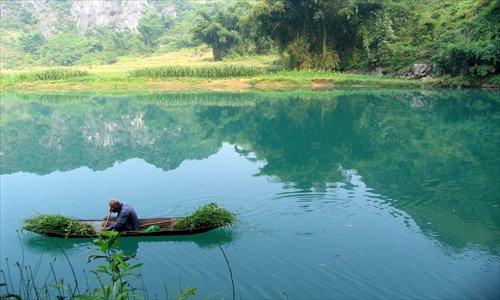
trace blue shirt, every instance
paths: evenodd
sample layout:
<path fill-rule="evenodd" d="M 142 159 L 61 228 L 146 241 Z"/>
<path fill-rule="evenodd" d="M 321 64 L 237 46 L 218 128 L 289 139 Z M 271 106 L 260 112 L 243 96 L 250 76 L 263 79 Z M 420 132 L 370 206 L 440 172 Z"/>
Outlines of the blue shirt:
<path fill-rule="evenodd" d="M 125 231 L 139 231 L 140 227 L 139 220 L 135 211 L 132 207 L 124 203 L 121 203 L 119 208 L 117 217 L 116 221 L 113 225 L 109 227 L 110 230 Z"/>

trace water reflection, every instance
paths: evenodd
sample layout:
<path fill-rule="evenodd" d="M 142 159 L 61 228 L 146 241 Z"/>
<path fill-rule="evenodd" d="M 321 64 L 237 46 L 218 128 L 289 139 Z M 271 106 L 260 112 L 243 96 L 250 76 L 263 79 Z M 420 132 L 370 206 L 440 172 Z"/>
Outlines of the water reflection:
<path fill-rule="evenodd" d="M 199 248 L 206 249 L 214 248 L 220 246 L 226 246 L 233 242 L 237 237 L 237 233 L 230 228 L 220 228 L 206 233 L 193 235 L 181 236 L 134 237 L 120 238 L 118 248 L 123 251 L 126 255 L 132 255 L 138 252 L 141 244 L 148 243 L 166 244 L 171 243 L 195 243 Z M 22 241 L 28 250 L 40 254 L 50 254 L 54 256 L 63 255 L 63 252 L 70 253 L 73 251 L 81 251 L 82 247 L 90 248 L 94 246 L 93 239 L 89 238 L 67 239 L 48 237 L 36 234 L 28 233 L 22 237 Z"/>
<path fill-rule="evenodd" d="M 47 253 L 53 256 L 58 256 L 63 255 L 63 252 L 70 253 L 74 250 L 81 249 L 84 247 L 91 247 L 93 244 L 92 239 L 88 238 L 82 239 L 65 239 L 49 237 L 44 236 L 36 234 L 28 233 L 23 237 L 22 241 L 28 250 L 38 254 L 43 254 Z"/>
<path fill-rule="evenodd" d="M 332 185 L 341 184 L 344 189 L 352 189 L 348 169 L 359 174 L 368 187 L 394 207 L 409 214 L 424 232 L 450 246 L 462 248 L 471 243 L 498 250 L 500 223 L 499 197 L 500 193 L 500 104 L 497 92 L 464 91 L 412 91 L 408 92 L 394 91 L 345 90 L 341 91 L 292 95 L 271 94 L 264 97 L 254 94 L 164 94 L 123 97 L 10 95 L 1 98 L 1 174 L 24 172 L 44 174 L 86 166 L 96 171 L 111 167 L 116 162 L 138 157 L 164 170 L 175 170 L 183 161 L 204 159 L 218 152 L 224 141 L 236 145 L 236 152 L 251 161 L 265 161 L 257 176 L 264 176 L 282 183 L 284 188 L 323 193 Z M 211 244 L 208 240 L 193 238 L 201 248 Z"/>

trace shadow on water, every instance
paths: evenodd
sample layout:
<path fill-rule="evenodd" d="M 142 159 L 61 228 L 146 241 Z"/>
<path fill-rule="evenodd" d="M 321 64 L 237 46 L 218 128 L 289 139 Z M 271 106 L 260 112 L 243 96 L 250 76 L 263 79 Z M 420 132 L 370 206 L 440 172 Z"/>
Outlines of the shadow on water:
<path fill-rule="evenodd" d="M 203 249 L 214 248 L 220 246 L 228 245 L 234 241 L 237 237 L 237 233 L 230 228 L 220 228 L 208 232 L 199 234 L 182 236 L 130 237 L 124 237 L 119 239 L 119 248 L 127 255 L 137 254 L 140 244 L 149 243 L 193 243 Z M 56 256 L 62 255 L 62 251 L 69 253 L 73 251 L 79 251 L 84 247 L 93 247 L 93 239 L 89 238 L 68 239 L 49 237 L 32 233 L 27 233 L 22 236 L 22 241 L 28 250 L 41 254 L 45 253 Z"/>

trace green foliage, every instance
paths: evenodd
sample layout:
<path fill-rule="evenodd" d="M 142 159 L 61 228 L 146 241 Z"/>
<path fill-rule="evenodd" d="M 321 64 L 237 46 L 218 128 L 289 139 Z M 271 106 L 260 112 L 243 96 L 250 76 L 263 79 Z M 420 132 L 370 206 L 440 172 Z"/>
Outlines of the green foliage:
<path fill-rule="evenodd" d="M 314 60 L 314 64 L 316 69 L 329 70 L 339 70 L 340 68 L 340 60 L 338 54 L 335 50 L 327 49 L 321 54 L 316 54 L 313 59 Z"/>
<path fill-rule="evenodd" d="M 173 25 L 173 19 L 170 15 L 166 14 L 162 15 L 158 14 L 150 9 L 146 9 L 143 16 L 139 19 L 138 30 L 140 34 L 140 38 L 145 45 L 151 49 L 155 49 L 157 47 L 159 39 L 165 31 Z"/>
<path fill-rule="evenodd" d="M 18 262 L 15 265 L 19 274 L 18 285 L 14 283 L 13 273 L 8 266 L 9 261 L 6 257 L 7 268 L 5 273 L 0 267 L 0 273 L 4 279 L 0 284 L 0 291 L 5 289 L 5 293 L 0 293 L 0 299 L 71 299 L 104 300 L 150 299 L 147 294 L 145 286 L 138 288 L 133 280 L 142 276 L 137 272 L 143 265 L 143 263 L 132 264 L 131 262 L 135 255 L 129 256 L 125 255 L 123 251 L 119 249 L 119 232 L 107 231 L 94 240 L 95 245 L 93 249 L 99 252 L 88 257 L 89 262 L 96 260 L 104 261 L 90 272 L 96 276 L 98 287 L 90 291 L 90 283 L 96 281 L 87 279 L 87 290 L 82 294 L 78 286 L 78 281 L 71 262 L 62 248 L 63 254 L 68 260 L 75 282 L 74 288 L 65 278 L 59 279 L 52 263 L 50 263 L 50 272 L 42 286 L 38 286 L 37 273 L 39 265 L 35 268 Z M 177 299 L 186 299 L 196 295 L 196 288 L 183 288 L 177 295 Z M 142 291 L 145 298 L 138 296 L 136 291 Z M 170 296 L 166 293 L 164 300 Z M 53 276 L 53 282 L 48 281 Z M 154 299 L 158 299 L 156 295 Z"/>
<path fill-rule="evenodd" d="M 209 203 L 200 207 L 191 215 L 175 221 L 171 224 L 171 228 L 179 230 L 187 229 L 191 229 L 203 227 L 209 227 L 213 228 L 230 225 L 236 223 L 236 214 L 229 211 L 223 207 L 215 203 Z"/>
<path fill-rule="evenodd" d="M 61 18 L 53 30 L 46 30 L 37 20 L 44 18 L 27 6 L 19 6 L 16 1 L 0 1 L 2 12 L 1 33 L 3 38 L 0 42 L 2 67 L 16 67 L 30 65 L 42 65 L 111 64 L 118 61 L 118 56 L 159 53 L 176 50 L 182 47 L 197 47 L 203 42 L 212 48 L 214 60 L 219 61 L 228 58 L 278 49 L 285 67 L 292 69 L 358 70 L 369 71 L 375 68 L 382 68 L 385 74 L 406 74 L 416 62 L 431 65 L 435 75 L 466 76 L 477 82 L 486 82 L 498 73 L 500 62 L 500 24 L 497 19 L 500 14 L 499 0 L 425 0 L 421 1 L 405 0 L 315 0 L 308 1 L 286 0 L 272 0 L 190 1 L 170 0 L 166 1 L 153 1 L 140 18 L 137 30 L 117 31 L 113 23 L 103 27 L 94 27 L 83 33 L 77 31 L 73 22 L 66 17 L 71 9 L 71 1 L 44 1 L 45 5 Z M 165 5 L 175 5 L 176 17 L 165 10 Z"/>
<path fill-rule="evenodd" d="M 131 38 L 131 37 L 130 33 L 126 32 L 112 32 L 109 34 L 110 40 L 112 47 L 111 47 L 114 51 L 118 51 L 119 54 L 125 54 L 129 52 L 130 46 L 128 42 Z"/>
<path fill-rule="evenodd" d="M 130 262 L 136 255 L 129 256 L 119 249 L 119 233 L 114 231 L 103 231 L 99 237 L 93 241 L 97 245 L 93 248 L 101 253 L 89 256 L 89 262 L 95 260 L 100 260 L 105 262 L 90 272 L 95 274 L 101 286 L 95 289 L 88 294 L 80 295 L 75 295 L 75 299 L 98 300 L 116 300 L 143 299 L 136 294 L 137 289 L 133 285 L 132 280 L 142 276 L 136 271 L 143 266 L 143 263 L 131 264 Z M 196 296 L 196 288 L 181 289 L 177 299 L 186 299 L 192 296 Z"/>
<path fill-rule="evenodd" d="M 387 66 L 394 55 L 394 46 L 393 44 L 395 37 L 392 21 L 388 14 L 384 13 L 377 13 L 375 18 L 368 25 L 365 33 L 365 28 L 361 29 L 363 40 L 363 47 L 366 51 L 368 55 L 368 62 L 372 67 Z"/>
<path fill-rule="evenodd" d="M 300 37 L 290 43 L 286 49 L 287 56 L 285 60 L 285 63 L 288 68 L 302 70 L 314 69 L 327 70 L 338 70 L 340 66 L 340 62 L 339 57 L 336 51 L 327 48 L 321 53 L 310 53 L 311 46 L 305 37 Z"/>
<path fill-rule="evenodd" d="M 253 21 L 245 17 L 249 12 L 251 7 L 248 1 L 240 0 L 224 9 L 217 7 L 214 13 L 210 13 L 206 11 L 200 11 L 199 14 L 200 17 L 196 26 L 192 30 L 195 39 L 210 46 L 213 51 L 213 56 L 215 61 L 220 61 L 230 53 L 237 54 L 245 54 L 252 49 L 259 50 L 266 48 L 265 39 L 258 38 L 255 34 L 255 27 Z"/>
<path fill-rule="evenodd" d="M 482 78 L 495 73 L 495 68 L 494 66 L 485 64 L 479 65 L 478 66 L 477 64 L 470 68 L 470 70 L 471 74 L 476 77 Z"/>
<path fill-rule="evenodd" d="M 22 46 L 22 48 L 25 52 L 33 54 L 38 50 L 43 43 L 45 39 L 41 31 L 39 30 L 35 30 L 30 32 L 21 34 L 22 35 L 18 38 Z"/>
<path fill-rule="evenodd" d="M 45 59 L 47 64 L 55 65 L 68 66 L 74 65 L 84 54 L 87 48 L 87 43 L 83 37 L 74 32 L 68 32 L 49 37 L 39 51 L 39 55 Z"/>
<path fill-rule="evenodd" d="M 88 76 L 91 74 L 88 72 L 83 70 L 61 69 L 50 69 L 48 70 L 32 72 L 22 73 L 13 76 L 15 76 L 17 80 L 25 81 L 48 80 L 60 80 Z"/>
<path fill-rule="evenodd" d="M 121 251 L 118 250 L 119 240 L 118 242 L 119 233 L 112 231 L 104 231 L 94 242 L 96 245 L 95 249 L 103 253 L 99 255 L 90 255 L 89 261 L 98 259 L 106 261 L 95 270 L 90 271 L 95 274 L 102 286 L 91 292 L 91 295 L 78 295 L 74 297 L 80 299 L 105 300 L 103 299 L 123 300 L 135 298 L 139 299 L 140 297 L 134 293 L 134 289 L 130 284 L 130 279 L 139 277 L 139 274 L 135 273 L 135 269 L 140 268 L 144 263 L 132 265 L 128 261 L 134 257 L 127 256 Z"/>
<path fill-rule="evenodd" d="M 0 28 L 22 29 L 26 29 L 27 27 L 31 27 L 37 23 L 38 21 L 34 14 L 25 7 L 21 5 L 18 1 L 12 0 L 5 0 L 0 2 L 0 11 L 2 11 L 2 18 L 0 24 Z"/>
<path fill-rule="evenodd" d="M 212 47 L 214 60 L 217 61 L 221 61 L 231 48 L 240 41 L 241 38 L 235 26 L 235 16 L 228 20 L 221 12 L 215 17 L 211 17 L 206 13 L 202 13 L 203 18 L 193 30 L 195 38 L 207 44 Z M 229 22 L 223 22 L 227 20 Z"/>
<path fill-rule="evenodd" d="M 302 69 L 313 68 L 332 69 L 356 67 L 382 67 L 390 71 L 404 70 L 415 63 L 432 63 L 436 65 L 435 71 L 455 75 L 468 75 L 476 77 L 486 77 L 498 73 L 500 50 L 498 17 L 500 10 L 497 0 L 488 1 L 448 0 L 402 1 L 382 0 L 378 1 L 366 0 L 351 0 L 347 1 L 333 0 L 299 1 L 289 0 L 264 0 L 256 2 L 252 10 L 252 17 L 259 26 L 258 31 L 260 35 L 272 38 L 279 50 L 288 55 L 287 61 L 288 67 Z"/>
<path fill-rule="evenodd" d="M 292 68 L 307 69 L 315 68 L 333 70 L 339 69 L 340 66 L 345 65 L 344 61 L 351 61 L 355 48 L 362 49 L 359 38 L 356 33 L 363 24 L 371 21 L 381 6 L 370 1 L 356 1 L 352 0 L 346 1 L 333 0 L 301 1 L 286 0 L 274 1 L 266 0 L 260 2 L 253 7 L 253 15 L 256 22 L 261 23 L 259 33 L 272 38 L 281 52 L 288 55 L 288 67 Z"/>
<path fill-rule="evenodd" d="M 111 28 L 105 27 L 100 27 L 86 32 L 84 37 L 87 43 L 85 52 L 77 62 L 79 64 L 93 65 L 104 64 L 112 64 L 117 62 L 117 57 L 123 55 L 145 53 L 151 50 L 147 47 L 141 39 L 141 35 L 132 32 L 128 30 L 120 31 L 116 31 Z"/>
<path fill-rule="evenodd" d="M 453 76 L 470 76 L 472 81 L 479 81 L 498 72 L 500 44 L 498 33 L 500 29 L 498 18 L 500 7 L 497 0 L 473 1 L 429 0 L 422 3 L 416 2 L 407 6 L 406 14 L 410 17 L 405 21 L 401 22 L 394 27 L 395 37 L 392 42 L 393 47 L 396 51 L 386 60 L 389 67 L 402 69 L 405 61 L 407 66 L 415 62 L 424 62 L 428 64 L 433 64 L 435 74 L 449 74 Z M 395 15 L 394 11 L 387 9 L 388 15 Z"/>
<path fill-rule="evenodd" d="M 190 77 L 213 78 L 242 77 L 244 76 L 249 77 L 265 74 L 267 72 L 265 68 L 261 67 L 249 66 L 227 65 L 219 65 L 217 66 L 196 67 L 182 66 L 169 66 L 153 68 L 144 68 L 135 70 L 130 73 L 131 76 L 136 77 L 166 78 L 177 77 Z"/>
<path fill-rule="evenodd" d="M 309 51 L 310 45 L 307 41 L 305 37 L 300 37 L 293 41 L 289 44 L 286 50 L 288 57 L 287 66 L 293 69 L 312 69 L 314 65 L 313 62 L 312 57 Z"/>
<path fill-rule="evenodd" d="M 33 12 L 27 10 L 26 8 L 22 7 L 19 11 L 19 18 L 21 22 L 25 24 L 32 25 L 36 24 L 38 21 L 34 15 Z"/>
<path fill-rule="evenodd" d="M 88 224 L 84 224 L 78 221 L 64 216 L 58 215 L 38 215 L 24 220 L 23 229 L 37 233 L 41 234 L 52 233 L 56 233 L 63 234 L 67 237 L 72 234 L 88 235 L 90 236 L 96 233 L 93 227 Z"/>
<path fill-rule="evenodd" d="M 484 77 L 490 74 L 494 74 L 496 69 L 500 61 L 500 39 L 496 39 L 496 45 L 479 41 L 477 42 L 471 42 L 463 41 L 459 43 L 449 44 L 444 47 L 439 54 L 434 57 L 434 60 L 442 66 L 445 72 L 454 75 L 471 75 L 479 77 Z"/>

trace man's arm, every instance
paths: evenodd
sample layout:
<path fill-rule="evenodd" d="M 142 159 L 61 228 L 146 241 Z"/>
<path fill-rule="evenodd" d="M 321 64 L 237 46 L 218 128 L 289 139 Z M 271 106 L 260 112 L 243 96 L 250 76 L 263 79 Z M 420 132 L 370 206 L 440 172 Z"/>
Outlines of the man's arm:
<path fill-rule="evenodd" d="M 117 218 L 116 222 L 107 229 L 110 230 L 122 227 L 126 222 L 129 216 L 130 212 L 130 211 L 126 209 L 122 209 L 119 216 Z"/>

